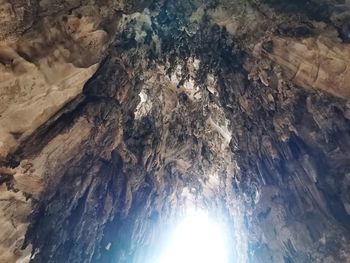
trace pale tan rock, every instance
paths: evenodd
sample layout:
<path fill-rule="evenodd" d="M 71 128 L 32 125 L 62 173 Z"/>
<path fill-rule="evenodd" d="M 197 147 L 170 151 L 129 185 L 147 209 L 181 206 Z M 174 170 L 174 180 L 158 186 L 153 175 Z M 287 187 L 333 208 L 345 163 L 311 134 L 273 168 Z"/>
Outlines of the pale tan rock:
<path fill-rule="evenodd" d="M 0 160 L 4 160 L 9 154 L 15 151 L 18 145 L 48 120 L 66 104 L 80 94 L 85 83 L 95 72 L 102 55 L 112 39 L 116 25 L 108 23 L 109 35 L 106 31 L 106 26 L 101 26 L 115 14 L 113 7 L 120 5 L 120 1 L 103 1 L 91 5 L 88 1 L 69 0 L 65 1 L 47 0 L 36 1 L 10 0 L 0 0 Z M 45 188 L 45 184 L 51 179 L 47 177 L 47 167 L 54 167 L 63 157 L 62 163 L 66 162 L 71 156 L 64 155 L 65 149 L 64 144 L 72 147 L 86 137 L 87 127 L 81 122 L 77 136 L 60 137 L 52 144 L 35 160 L 23 160 L 18 167 L 11 169 L 4 167 L 0 168 L 0 175 L 9 176 L 13 189 L 8 189 L 4 182 L 0 187 L 0 263 L 29 262 L 31 251 L 30 244 L 25 250 L 21 250 L 24 238 L 28 225 L 29 216 L 32 211 L 32 199 L 27 199 L 28 195 L 36 200 Z M 59 150 L 56 145 L 63 145 Z M 52 155 L 53 159 L 47 158 Z"/>
<path fill-rule="evenodd" d="M 12 8 L 25 8 L 34 12 L 35 6 L 22 6 L 18 4 L 13 5 L 11 1 L 3 1 L 0 26 L 0 53 L 0 158 L 5 158 L 9 153 L 14 151 L 19 143 L 44 123 L 66 104 L 80 93 L 85 83 L 95 72 L 102 53 L 106 49 L 111 37 L 101 28 L 101 24 L 106 18 L 97 6 L 87 5 L 77 9 L 75 13 L 69 15 L 63 14 L 42 17 L 41 21 L 22 35 L 22 30 L 18 29 L 27 17 Z M 40 1 L 41 12 L 50 9 L 50 4 L 55 6 L 61 10 L 65 6 L 56 2 L 56 6 L 52 1 Z M 11 29 L 5 26 L 6 22 L 15 20 L 19 23 Z M 69 1 L 68 5 L 76 6 L 73 2 Z"/>
<path fill-rule="evenodd" d="M 15 193 L 7 190 L 5 185 L 0 185 L 0 223 L 1 227 L 0 236 L 0 263 L 11 263 L 22 258 L 25 258 L 31 252 L 31 248 L 29 247 L 25 250 L 20 250 L 23 243 L 25 233 L 27 229 L 28 225 L 28 220 L 27 216 L 31 213 L 31 201 L 26 199 L 21 192 Z"/>
<path fill-rule="evenodd" d="M 49 67 L 50 61 L 50 57 L 42 59 L 37 66 L 25 60 L 16 53 L 11 48 L 0 48 L 0 54 L 7 52 L 12 62 L 12 69 L 7 69 L 6 66 L 1 68 L 4 74 L 0 74 L 0 146 L 0 157 L 5 157 L 9 151 L 14 150 L 20 138 L 24 138 L 35 130 L 44 123 L 64 105 L 79 94 L 85 82 L 96 71 L 96 64 L 86 68 L 78 68 L 70 63 L 58 62 Z"/>
<path fill-rule="evenodd" d="M 292 81 L 296 84 L 303 87 L 310 88 L 319 89 L 338 97 L 346 98 L 350 98 L 350 69 L 348 65 L 350 64 L 350 45 L 334 42 L 320 38 L 308 38 L 299 40 L 297 39 L 281 38 L 275 37 L 273 40 L 273 48 L 272 52 L 268 54 L 269 58 L 286 69 L 291 76 Z"/>

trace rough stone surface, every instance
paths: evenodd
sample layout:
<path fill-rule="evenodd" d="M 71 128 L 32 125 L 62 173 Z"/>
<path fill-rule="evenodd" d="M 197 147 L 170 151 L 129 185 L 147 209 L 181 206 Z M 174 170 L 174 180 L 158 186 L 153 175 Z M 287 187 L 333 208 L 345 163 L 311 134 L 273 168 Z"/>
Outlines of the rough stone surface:
<path fill-rule="evenodd" d="M 0 262 L 154 262 L 169 227 L 189 205 L 204 207 L 219 215 L 229 228 L 232 262 L 347 262 L 350 256 L 350 92 L 348 68 L 349 56 L 349 2 L 268 0 L 232 1 L 174 1 L 157 1 L 39 1 L 4 1 L 0 23 L 2 38 L 0 51 L 1 69 L 0 126 L 0 205 L 1 209 Z"/>

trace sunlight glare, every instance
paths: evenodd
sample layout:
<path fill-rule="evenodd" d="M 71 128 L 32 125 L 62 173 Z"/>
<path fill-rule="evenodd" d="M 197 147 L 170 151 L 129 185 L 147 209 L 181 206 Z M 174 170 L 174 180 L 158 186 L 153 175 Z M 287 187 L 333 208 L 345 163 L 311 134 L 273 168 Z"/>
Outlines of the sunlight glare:
<path fill-rule="evenodd" d="M 225 236 L 222 227 L 218 224 L 209 219 L 208 214 L 202 211 L 194 211 L 189 213 L 176 229 L 175 233 L 170 242 L 169 246 L 165 251 L 160 260 L 159 263 L 200 263 L 228 263 L 227 245 L 225 241 Z"/>

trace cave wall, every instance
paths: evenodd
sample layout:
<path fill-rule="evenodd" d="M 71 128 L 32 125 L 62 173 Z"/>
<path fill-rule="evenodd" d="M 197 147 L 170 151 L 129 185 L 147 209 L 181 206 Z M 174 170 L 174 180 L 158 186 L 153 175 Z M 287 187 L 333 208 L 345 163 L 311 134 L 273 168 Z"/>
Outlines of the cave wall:
<path fill-rule="evenodd" d="M 5 0 L 0 2 L 0 77 L 1 81 L 0 94 L 1 105 L 0 114 L 0 148 L 1 164 L 3 164 L 10 153 L 15 152 L 18 146 L 51 119 L 55 119 L 55 114 L 61 110 L 67 103 L 74 102 L 81 93 L 85 82 L 94 74 L 105 51 L 113 37 L 120 14 L 116 13 L 114 9 L 123 8 L 126 12 L 129 8 L 120 1 L 101 1 L 97 4 L 89 1 L 9 1 Z M 1 222 L 2 226 L 0 256 L 2 262 L 14 262 L 18 258 L 30 254 L 30 249 L 25 252 L 20 250 L 28 224 L 28 216 L 32 210 L 32 200 L 27 196 L 34 196 L 38 199 L 40 194 L 43 190 L 42 179 L 46 180 L 46 175 L 42 174 L 46 167 L 39 163 L 40 171 L 34 172 L 33 165 L 25 160 L 19 165 L 2 167 L 1 176 Z M 9 183 L 8 178 L 15 178 L 16 183 Z M 8 191 L 9 187 L 13 190 Z"/>
<path fill-rule="evenodd" d="M 233 262 L 347 262 L 350 252 L 350 182 L 349 171 L 350 115 L 348 71 L 349 49 L 349 4 L 329 1 L 141 1 L 137 2 L 107 1 L 50 1 L 32 2 L 3 0 L 1 20 L 1 67 L 0 159 L 1 207 L 0 262 L 152 262 L 154 255 L 151 249 L 159 245 L 160 236 L 189 204 L 210 208 L 231 226 L 232 248 L 231 255 Z"/>

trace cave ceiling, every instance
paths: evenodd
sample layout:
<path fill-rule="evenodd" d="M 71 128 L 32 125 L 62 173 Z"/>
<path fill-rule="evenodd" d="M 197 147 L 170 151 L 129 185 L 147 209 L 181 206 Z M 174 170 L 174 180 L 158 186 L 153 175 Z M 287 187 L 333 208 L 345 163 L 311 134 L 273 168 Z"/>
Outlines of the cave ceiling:
<path fill-rule="evenodd" d="M 223 222 L 230 238 L 230 256 L 232 262 L 349 262 L 350 258 L 350 42 L 350 2 L 330 0 L 289 1 L 261 0 L 130 0 L 40 0 L 0 0 L 0 262 L 122 262 L 153 263 L 168 228 L 190 207 L 206 208 Z"/>

